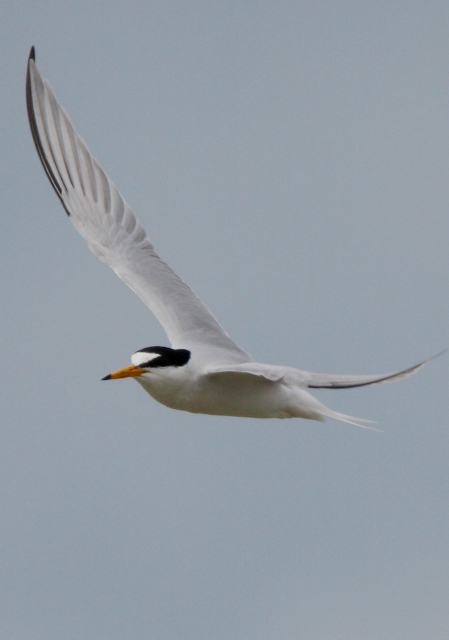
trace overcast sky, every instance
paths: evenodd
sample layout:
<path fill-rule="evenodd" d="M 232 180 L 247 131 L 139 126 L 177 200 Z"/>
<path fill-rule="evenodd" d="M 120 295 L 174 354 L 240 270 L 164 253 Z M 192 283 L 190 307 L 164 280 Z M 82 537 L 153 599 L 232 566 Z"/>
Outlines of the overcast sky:
<path fill-rule="evenodd" d="M 131 354 L 141 347 L 169 344 L 161 328 L 139 299 L 91 254 L 66 217 L 39 163 L 26 120 L 24 83 L 28 50 L 35 44 L 38 64 L 88 145 L 133 208 L 160 253 L 218 317 L 228 332 L 257 360 L 323 372 L 380 373 L 406 367 L 449 346 L 449 3 L 440 1 L 202 2 L 16 0 L 0 5 L 1 140 L 0 175 L 1 222 L 0 589 L 0 640 L 446 640 L 449 636 L 449 432 L 448 355 L 439 358 L 409 380 L 363 389 L 316 394 L 334 410 L 378 421 L 383 435 L 334 422 L 256 420 L 192 415 L 158 405 L 133 380 L 100 382 L 102 376 L 129 363 Z"/>

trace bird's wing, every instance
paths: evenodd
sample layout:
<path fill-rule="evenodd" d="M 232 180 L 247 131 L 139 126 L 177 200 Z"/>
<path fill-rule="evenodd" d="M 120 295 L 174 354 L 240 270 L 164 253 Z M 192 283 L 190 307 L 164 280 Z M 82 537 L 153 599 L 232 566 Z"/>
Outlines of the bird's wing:
<path fill-rule="evenodd" d="M 307 373 L 297 369 L 282 366 L 272 365 L 254 362 L 248 362 L 234 365 L 217 366 L 208 368 L 205 375 L 217 378 L 230 378 L 234 375 L 246 376 L 252 376 L 262 378 L 270 382 L 277 382 L 285 380 L 285 376 L 292 373 L 297 375 L 297 386 L 305 387 L 304 381 L 306 377 L 301 374 L 307 375 Z"/>
<path fill-rule="evenodd" d="M 411 376 L 433 359 L 446 352 L 443 351 L 421 362 L 406 369 L 387 374 L 361 375 L 336 375 L 330 374 L 308 373 L 307 387 L 312 388 L 319 388 L 340 389 L 364 386 L 387 382 L 393 382 Z"/>
<path fill-rule="evenodd" d="M 208 370 L 208 375 L 217 376 L 228 374 L 232 372 L 262 377 L 273 382 L 282 382 L 287 385 L 305 388 L 317 388 L 340 389 L 364 386 L 378 383 L 391 382 L 407 377 L 413 374 L 430 361 L 442 354 L 444 351 L 438 354 L 404 370 L 388 374 L 360 375 L 345 375 L 313 373 L 293 368 L 252 362 L 226 366 L 215 367 Z"/>
<path fill-rule="evenodd" d="M 207 362 L 245 362 L 252 359 L 225 332 L 218 322 L 188 286 L 159 258 L 137 218 L 75 130 L 68 116 L 56 99 L 50 86 L 41 76 L 35 63 L 34 47 L 29 56 L 26 89 L 28 117 L 36 149 L 49 179 L 67 214 L 94 254 L 112 269 L 141 299 L 151 310 L 162 325 L 173 347 L 194 348 L 196 356 Z"/>

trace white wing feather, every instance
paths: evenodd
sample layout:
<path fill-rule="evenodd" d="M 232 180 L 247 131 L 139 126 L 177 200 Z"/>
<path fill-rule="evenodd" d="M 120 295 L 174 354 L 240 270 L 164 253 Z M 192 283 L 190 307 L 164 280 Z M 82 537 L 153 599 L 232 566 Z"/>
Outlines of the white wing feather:
<path fill-rule="evenodd" d="M 218 322 L 194 293 L 158 256 L 139 221 L 75 130 L 66 112 L 57 101 L 49 84 L 43 80 L 36 66 L 33 48 L 29 59 L 27 79 L 27 103 L 30 125 L 36 147 L 45 170 L 64 208 L 77 230 L 87 241 L 92 252 L 109 267 L 131 288 L 152 311 L 163 327 L 174 348 L 193 348 L 197 359 L 226 363 L 247 362 L 253 360 L 225 332 Z"/>
<path fill-rule="evenodd" d="M 412 375 L 429 362 L 446 352 L 444 351 L 404 370 L 386 374 L 360 375 L 346 375 L 314 373 L 289 367 L 265 364 L 253 362 L 222 367 L 216 367 L 208 370 L 208 375 L 217 376 L 221 374 L 236 373 L 258 376 L 265 378 L 273 382 L 282 382 L 288 386 L 304 388 L 316 388 L 339 389 L 363 386 L 386 382 L 392 382 Z"/>

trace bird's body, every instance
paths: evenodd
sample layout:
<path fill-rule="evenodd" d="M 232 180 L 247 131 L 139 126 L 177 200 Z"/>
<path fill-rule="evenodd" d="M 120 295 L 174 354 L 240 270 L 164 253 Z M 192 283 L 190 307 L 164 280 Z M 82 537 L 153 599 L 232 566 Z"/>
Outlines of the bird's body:
<path fill-rule="evenodd" d="M 36 66 L 33 47 L 29 58 L 27 78 L 27 104 L 30 126 L 37 151 L 49 179 L 66 212 L 95 255 L 106 264 L 140 297 L 161 323 L 171 343 L 171 347 L 149 347 L 136 352 L 132 357 L 132 365 L 109 375 L 104 379 L 134 377 L 154 399 L 170 408 L 197 413 L 258 418 L 283 418 L 298 417 L 323 421 L 327 417 L 362 426 L 365 421 L 338 413 L 328 408 L 308 392 L 307 388 L 345 388 L 396 380 L 412 374 L 425 364 L 427 360 L 405 370 L 391 374 L 360 376 L 317 374 L 292 368 L 258 363 L 229 337 L 218 322 L 184 282 L 160 259 L 136 217 L 75 130 L 63 108 L 57 101 L 48 83 L 42 79 Z"/>
<path fill-rule="evenodd" d="M 171 370 L 157 370 L 135 378 L 155 400 L 171 408 L 195 413 L 260 418 L 286 418 L 297 417 L 323 420 L 320 410 L 321 404 L 308 392 L 298 387 L 291 387 L 277 381 L 273 382 L 261 376 L 235 372 L 210 374 L 206 371 L 196 370 L 193 362 L 182 367 Z"/>

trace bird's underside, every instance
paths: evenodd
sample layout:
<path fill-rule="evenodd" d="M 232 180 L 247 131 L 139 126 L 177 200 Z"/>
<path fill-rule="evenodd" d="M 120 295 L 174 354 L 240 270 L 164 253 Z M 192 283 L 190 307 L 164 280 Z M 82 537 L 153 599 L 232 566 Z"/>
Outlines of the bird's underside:
<path fill-rule="evenodd" d="M 172 347 L 150 347 L 136 352 L 132 358 L 133 364 L 105 378 L 134 377 L 157 400 L 173 408 L 202 413 L 256 417 L 300 417 L 322 420 L 328 417 L 362 426 L 359 420 L 332 411 L 313 397 L 307 390 L 315 388 L 341 389 L 394 381 L 411 375 L 427 363 L 430 359 L 399 372 L 376 375 L 337 375 L 312 373 L 288 367 L 260 364 L 231 339 L 201 301 L 156 253 L 145 231 L 130 208 L 77 133 L 63 108 L 56 99 L 50 86 L 41 76 L 35 63 L 35 55 L 33 47 L 29 56 L 26 87 L 28 117 L 35 146 L 47 176 L 68 216 L 95 255 L 115 272 L 146 304 L 163 326 Z M 190 355 L 180 357 L 181 351 Z"/>

